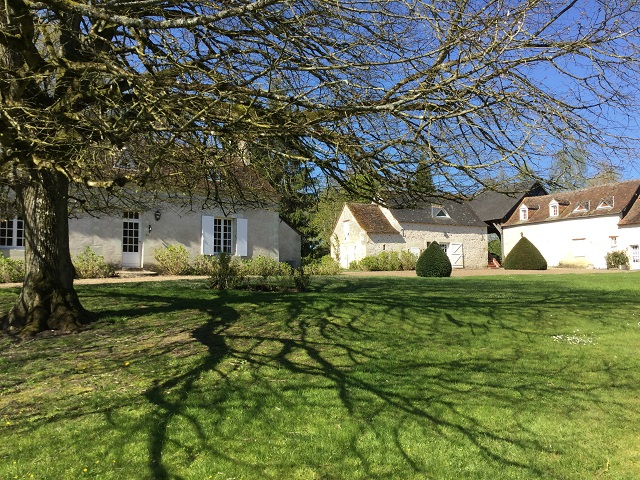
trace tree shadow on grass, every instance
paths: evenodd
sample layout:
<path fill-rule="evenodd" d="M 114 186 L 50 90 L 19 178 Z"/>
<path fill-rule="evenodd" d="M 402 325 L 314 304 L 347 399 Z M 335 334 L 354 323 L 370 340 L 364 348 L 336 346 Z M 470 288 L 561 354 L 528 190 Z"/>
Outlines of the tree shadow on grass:
<path fill-rule="evenodd" d="M 515 340 L 528 341 L 537 334 L 528 322 L 538 321 L 557 309 L 584 311 L 593 306 L 595 319 L 610 307 L 635 303 L 635 293 L 601 296 L 595 301 L 593 290 L 558 291 L 558 284 L 538 285 L 535 292 L 520 291 L 516 296 L 497 294 L 493 286 L 475 282 L 471 293 L 461 298 L 459 285 L 442 282 L 429 282 L 424 292 L 411 288 L 391 292 L 384 280 L 374 279 L 356 284 L 350 282 L 322 283 L 315 291 L 301 295 L 252 294 L 250 301 L 264 323 L 232 328 L 242 316 L 238 308 L 247 299 L 224 293 L 210 309 L 211 318 L 191 332 L 192 337 L 207 348 L 208 354 L 202 363 L 185 374 L 158 384 L 144 394 L 155 409 L 156 421 L 150 435 L 150 467 L 154 478 L 165 479 L 171 476 L 163 459 L 166 447 L 176 442 L 169 430 L 170 423 L 178 417 L 189 422 L 199 438 L 201 446 L 216 456 L 263 474 L 260 464 L 246 465 L 240 452 L 225 452 L 223 442 L 214 453 L 199 421 L 184 410 L 197 380 L 206 372 L 216 370 L 226 358 L 243 362 L 256 378 L 276 367 L 289 372 L 297 385 L 308 384 L 305 389 L 312 390 L 314 382 L 329 383 L 347 414 L 361 426 L 363 436 L 372 433 L 381 439 L 388 435 L 381 426 L 393 417 L 395 423 L 387 449 L 392 447 L 413 473 L 426 475 L 425 465 L 408 450 L 403 441 L 405 428 L 421 428 L 425 436 L 434 436 L 454 444 L 462 442 L 494 464 L 523 471 L 532 476 L 545 477 L 549 472 L 517 456 L 505 452 L 516 450 L 526 455 L 553 454 L 549 445 L 540 439 L 525 419 L 537 402 L 552 402 L 559 394 L 581 408 L 591 404 L 617 411 L 627 407 L 611 404 L 602 393 L 602 386 L 572 378 L 573 365 L 560 363 L 551 380 L 542 371 L 522 365 L 518 346 L 505 359 L 492 354 L 464 353 L 458 358 L 427 358 L 421 361 L 401 352 L 396 358 L 384 358 L 388 353 L 374 348 L 393 341 L 392 328 L 426 329 L 428 335 L 449 338 L 441 347 L 454 349 L 477 338 L 488 337 L 493 329 L 509 330 Z M 514 413 L 509 428 L 502 428 L 473 413 L 474 408 L 494 408 Z M 376 467 L 354 438 L 349 455 L 357 457 L 363 470 L 372 478 L 376 476 Z M 270 387 L 265 393 L 286 403 L 284 393 Z M 522 325 L 503 313 L 519 310 Z M 283 325 L 268 326 L 271 317 L 286 320 Z M 179 445 L 188 455 L 193 446 Z M 479 311 L 481 319 L 465 313 Z M 384 329 L 385 317 L 391 319 L 388 328 Z M 514 376 L 514 364 L 519 363 L 519 372 Z M 385 385 L 385 379 L 393 380 L 391 386 Z M 323 408 L 310 403 L 309 408 Z"/>
<path fill-rule="evenodd" d="M 239 319 L 239 313 L 232 307 L 227 305 L 224 291 L 210 312 L 211 318 L 204 324 L 192 331 L 192 337 L 201 344 L 207 347 L 208 353 L 204 360 L 196 367 L 181 375 L 162 382 L 156 382 L 154 386 L 145 392 L 145 397 L 155 408 L 153 427 L 149 434 L 149 467 L 155 480 L 162 480 L 170 478 L 166 467 L 163 461 L 163 450 L 169 438 L 167 431 L 170 423 L 175 417 L 179 416 L 188 421 L 197 434 L 201 442 L 205 442 L 205 435 L 198 420 L 184 411 L 186 401 L 193 389 L 195 383 L 203 373 L 215 370 L 229 352 L 224 335 L 224 329 Z M 187 456 L 194 453 L 186 451 Z"/>
<path fill-rule="evenodd" d="M 291 401 L 287 389 L 299 389 L 297 400 L 310 410 L 322 410 L 324 405 L 312 402 L 313 393 L 332 391 L 342 411 L 359 429 L 342 458 L 356 458 L 368 479 L 380 476 L 379 467 L 359 442 L 360 437 L 373 436 L 413 474 L 429 476 L 424 462 L 406 447 L 406 431 L 418 429 L 424 438 L 461 446 L 497 466 L 519 470 L 527 476 L 543 478 L 550 472 L 521 458 L 556 453 L 541 438 L 528 422 L 538 403 L 552 404 L 559 397 L 572 403 L 571 409 L 598 408 L 624 419 L 626 406 L 607 396 L 602 382 L 592 382 L 587 378 L 574 378 L 576 356 L 553 362 L 553 370 L 528 365 L 527 344 L 543 334 L 536 328 L 549 328 L 551 314 L 561 309 L 592 317 L 594 322 L 613 322 L 608 310 L 636 307 L 636 291 L 600 292 L 584 288 L 561 288 L 561 280 L 533 286 L 522 279 L 506 293 L 495 288 L 505 283 L 475 282 L 367 279 L 323 279 L 307 294 L 288 294 L 221 292 L 215 293 L 150 290 L 135 293 L 125 288 L 119 290 L 120 299 L 98 316 L 103 322 L 114 316 L 144 321 L 165 314 L 167 324 L 176 324 L 205 351 L 184 373 L 157 382 L 143 394 L 153 409 L 148 428 L 148 467 L 154 479 L 176 478 L 177 467 L 166 453 L 179 450 L 188 461 L 203 452 L 211 458 L 221 459 L 263 478 L 279 478 L 225 443 L 218 425 L 207 424 L 192 409 L 219 411 L 228 399 L 255 401 L 245 419 L 255 420 L 266 412 L 265 397 L 283 406 Z M 210 372 L 217 383 L 207 386 L 222 391 L 211 404 L 199 406 L 202 384 L 197 383 Z M 512 414 L 504 428 L 477 414 L 476 410 L 491 409 Z M 506 331 L 513 342 L 500 353 L 491 352 L 494 331 Z M 188 425 L 197 440 L 185 441 L 176 432 L 174 421 Z M 248 383 L 233 375 L 233 365 L 241 363 L 253 380 Z M 332 477 L 323 459 L 306 459 L 323 476 Z M 605 366 L 600 373 L 611 378 L 610 384 L 620 385 L 619 372 Z M 417 357 L 407 350 L 427 344 L 435 353 Z M 197 317 L 181 325 L 175 316 L 191 310 Z M 286 373 L 285 380 L 270 380 L 275 368 Z M 280 468 L 275 459 L 271 472 Z M 96 302 L 102 298 L 97 290 Z"/>

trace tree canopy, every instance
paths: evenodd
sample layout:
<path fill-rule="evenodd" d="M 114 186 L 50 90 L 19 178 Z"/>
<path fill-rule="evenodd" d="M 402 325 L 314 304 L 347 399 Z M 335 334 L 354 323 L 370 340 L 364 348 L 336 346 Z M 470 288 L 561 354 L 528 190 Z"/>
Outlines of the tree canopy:
<path fill-rule="evenodd" d="M 147 158 L 139 177 L 169 170 L 179 176 L 185 165 L 178 158 L 174 165 L 161 149 L 180 146 L 201 150 L 212 168 L 224 170 L 227 157 L 220 157 L 220 149 L 243 142 L 307 163 L 342 182 L 354 173 L 374 175 L 380 184 L 402 190 L 419 162 L 427 162 L 439 191 L 465 191 L 500 162 L 514 174 L 522 170 L 539 175 L 538 160 L 559 150 L 558 145 L 570 135 L 576 142 L 605 148 L 622 143 L 614 140 L 622 109 L 632 106 L 636 86 L 638 7 L 632 2 L 566 1 L 404 1 L 390 2 L 245 0 L 177 2 L 143 1 L 107 2 L 7 0 L 2 7 L 0 26 L 2 115 L 0 145 L 4 177 L 14 183 L 27 166 L 61 170 L 71 181 L 100 186 L 111 178 L 93 178 L 105 168 L 94 169 L 86 147 L 92 146 L 94 161 L 103 162 L 123 147 L 144 139 L 158 150 L 157 158 Z M 282 138 L 296 138 L 286 152 L 280 150 Z"/>
<path fill-rule="evenodd" d="M 287 171 L 292 162 L 371 198 L 380 188 L 401 194 L 411 189 L 418 164 L 426 168 L 439 195 L 456 197 L 471 192 L 498 167 L 510 175 L 545 176 L 548 156 L 570 140 L 610 155 L 628 145 L 626 129 L 637 91 L 639 9 L 637 3 L 590 0 L 438 0 L 392 1 L 248 0 L 158 1 L 6 0 L 0 6 L 0 182 L 11 187 L 25 220 L 28 274 L 20 303 L 32 306 L 34 279 L 28 272 L 50 272 L 38 284 L 64 284 L 72 291 L 69 281 L 60 282 L 59 275 L 68 276 L 70 265 L 56 267 L 44 260 L 53 256 L 65 265 L 69 249 L 63 247 L 70 184 L 77 192 L 114 191 L 132 181 L 147 188 L 197 189 L 217 201 L 234 196 L 248 202 L 257 200 L 238 179 L 237 163 L 246 152 L 261 151 L 250 167 L 257 172 Z M 113 171 L 114 162 L 137 147 L 142 153 L 134 169 Z M 74 299 L 66 307 L 71 313 L 80 309 Z M 27 313 L 14 313 L 12 323 Z"/>

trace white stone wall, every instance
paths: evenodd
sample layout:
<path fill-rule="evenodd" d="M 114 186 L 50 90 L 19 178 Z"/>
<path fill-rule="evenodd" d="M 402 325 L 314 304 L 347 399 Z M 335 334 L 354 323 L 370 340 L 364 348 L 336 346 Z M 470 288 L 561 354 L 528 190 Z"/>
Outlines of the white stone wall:
<path fill-rule="evenodd" d="M 546 260 L 548 265 L 552 267 L 563 265 L 569 266 L 573 265 L 596 268 L 606 268 L 605 255 L 611 251 L 626 250 L 631 259 L 630 245 L 640 245 L 640 228 L 619 228 L 617 224 L 621 218 L 617 215 L 586 218 L 569 219 L 537 224 L 507 226 L 503 227 L 503 248 L 506 256 L 523 235 L 537 247 Z M 617 237 L 616 246 L 612 245 L 612 237 Z M 640 268 L 640 264 L 634 264 L 631 268 Z"/>
<path fill-rule="evenodd" d="M 422 250 L 426 249 L 428 243 L 435 241 L 441 244 L 462 244 L 463 248 L 464 262 L 464 268 L 474 269 L 487 267 L 487 244 L 486 229 L 482 227 L 459 226 L 426 225 L 420 224 L 412 224 L 408 225 L 404 225 L 404 234 L 405 244 L 404 249 L 409 250 L 416 248 Z"/>
<path fill-rule="evenodd" d="M 286 223 L 280 220 L 279 223 L 279 261 L 286 262 L 295 267 L 301 266 L 301 237 L 299 233 L 292 228 Z"/>
<path fill-rule="evenodd" d="M 25 252 L 24 248 L 8 247 L 2 247 L 0 250 L 0 254 L 10 259 L 14 260 L 18 260 L 25 261 Z"/>
<path fill-rule="evenodd" d="M 182 244 L 189 252 L 192 258 L 202 254 L 202 215 L 221 217 L 225 216 L 222 212 L 214 209 L 198 212 L 193 212 L 165 204 L 140 213 L 143 267 L 155 264 L 154 251 L 172 244 Z M 122 218 L 116 216 L 96 218 L 86 215 L 69 220 L 70 247 L 72 255 L 76 255 L 89 246 L 99 255 L 103 255 L 108 263 L 120 265 L 122 258 Z M 246 210 L 226 217 L 248 219 L 248 257 L 262 255 L 279 260 L 279 228 L 280 221 L 277 212 L 264 210 Z M 160 209 L 161 219 L 156 221 L 153 214 Z M 236 241 L 235 225 L 233 245 Z M 293 242 L 290 237 L 287 242 Z"/>
<path fill-rule="evenodd" d="M 638 246 L 640 249 L 640 225 L 636 225 L 619 228 L 618 248 L 611 248 L 611 250 L 624 250 L 626 251 L 630 261 L 630 268 L 634 270 L 640 270 L 640 261 L 634 262 L 632 256 L 632 246 Z"/>

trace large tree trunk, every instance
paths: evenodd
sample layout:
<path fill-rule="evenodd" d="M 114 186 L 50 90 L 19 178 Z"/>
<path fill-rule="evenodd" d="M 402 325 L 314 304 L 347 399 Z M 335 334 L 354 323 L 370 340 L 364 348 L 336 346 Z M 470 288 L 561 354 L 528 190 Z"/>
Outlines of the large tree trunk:
<path fill-rule="evenodd" d="M 77 331 L 89 318 L 89 312 L 83 308 L 73 287 L 74 268 L 70 258 L 68 220 L 68 200 L 69 182 L 63 174 L 53 171 L 40 170 L 31 174 L 31 180 L 28 184 L 16 188 L 17 199 L 25 224 L 25 263 L 26 275 L 21 293 L 12 310 L 0 320 L 5 330 L 21 336 L 29 336 L 45 330 Z"/>

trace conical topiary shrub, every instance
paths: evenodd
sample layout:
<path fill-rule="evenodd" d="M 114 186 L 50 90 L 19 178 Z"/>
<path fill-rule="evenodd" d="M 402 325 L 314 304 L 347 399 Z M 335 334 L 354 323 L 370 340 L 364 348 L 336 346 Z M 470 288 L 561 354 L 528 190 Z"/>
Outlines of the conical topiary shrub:
<path fill-rule="evenodd" d="M 416 272 L 417 276 L 426 277 L 450 277 L 452 270 L 452 266 L 448 257 L 437 242 L 432 242 L 427 249 L 422 252 L 417 261 L 416 266 Z"/>
<path fill-rule="evenodd" d="M 502 266 L 504 269 L 513 270 L 547 270 L 547 262 L 538 249 L 526 238 L 522 237 L 516 244 L 505 258 Z"/>

